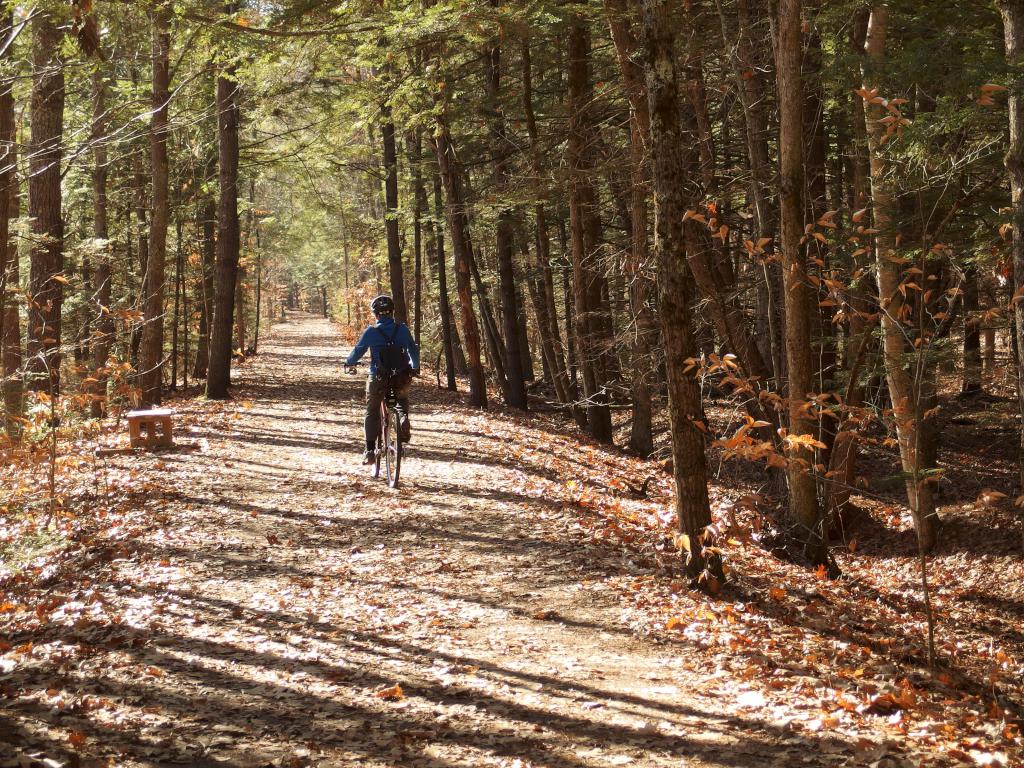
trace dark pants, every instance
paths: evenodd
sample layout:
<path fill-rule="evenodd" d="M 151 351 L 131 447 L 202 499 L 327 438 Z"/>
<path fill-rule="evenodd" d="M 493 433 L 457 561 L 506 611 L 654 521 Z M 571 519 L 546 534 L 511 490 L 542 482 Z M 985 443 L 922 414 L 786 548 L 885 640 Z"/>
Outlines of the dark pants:
<path fill-rule="evenodd" d="M 370 376 L 367 381 L 366 390 L 366 413 L 364 423 L 366 450 L 372 452 L 375 448 L 376 440 L 381 431 L 380 406 L 386 395 L 386 382 Z M 395 389 L 397 397 L 397 406 L 403 420 L 408 419 L 409 411 L 409 400 L 408 395 L 411 388 L 411 377 L 402 377 L 404 378 Z"/>

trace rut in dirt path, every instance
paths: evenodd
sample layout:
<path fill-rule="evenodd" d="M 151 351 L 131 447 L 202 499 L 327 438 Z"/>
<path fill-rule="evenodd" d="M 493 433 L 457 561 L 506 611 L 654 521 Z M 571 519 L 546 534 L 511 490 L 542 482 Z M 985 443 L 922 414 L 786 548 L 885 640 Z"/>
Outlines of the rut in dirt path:
<path fill-rule="evenodd" d="M 601 575 L 622 565 L 572 534 L 566 513 L 526 490 L 536 478 L 499 452 L 501 415 L 466 410 L 451 396 L 422 381 L 412 394 L 414 435 L 397 492 L 359 465 L 363 381 L 340 374 L 346 351 L 328 322 L 297 315 L 275 329 L 259 358 L 244 367 L 229 409 L 199 402 L 182 408 L 198 450 L 142 459 L 161 463 L 164 527 L 153 531 L 107 587 L 125 620 L 129 640 L 80 666 L 80 690 L 115 702 L 118 726 L 84 715 L 74 724 L 99 754 L 125 765 L 190 765 L 634 766 L 833 764 L 814 741 L 778 729 L 756 713 L 735 714 L 714 697 L 713 688 L 684 669 L 679 657 L 700 649 L 662 646 L 629 630 L 615 597 L 601 590 Z M 41 714 L 12 721 L 25 745 L 48 739 Z"/>

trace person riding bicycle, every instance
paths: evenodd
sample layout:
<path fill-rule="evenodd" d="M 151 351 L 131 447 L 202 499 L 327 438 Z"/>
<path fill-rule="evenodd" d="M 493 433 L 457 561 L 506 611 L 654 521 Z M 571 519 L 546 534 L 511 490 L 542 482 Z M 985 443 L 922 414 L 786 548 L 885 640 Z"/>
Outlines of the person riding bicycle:
<path fill-rule="evenodd" d="M 409 417 L 409 393 L 413 376 L 418 375 L 419 365 L 419 350 L 408 327 L 394 320 L 395 303 L 390 295 L 380 295 L 373 299 L 370 308 L 376 320 L 375 324 L 367 327 L 346 361 L 345 367 L 353 367 L 369 349 L 371 358 L 366 390 L 366 413 L 364 422 L 365 440 L 364 464 L 373 463 L 376 440 L 381 431 L 380 406 L 387 393 L 388 386 L 394 389 L 401 421 L 401 441 L 408 442 L 411 436 Z"/>

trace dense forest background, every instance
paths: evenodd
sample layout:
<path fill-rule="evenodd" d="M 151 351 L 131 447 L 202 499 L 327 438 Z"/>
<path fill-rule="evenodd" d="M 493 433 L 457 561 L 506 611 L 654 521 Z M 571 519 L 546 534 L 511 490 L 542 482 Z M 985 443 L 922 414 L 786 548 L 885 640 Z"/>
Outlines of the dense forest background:
<path fill-rule="evenodd" d="M 1018 390 L 1021 233 L 1021 143 L 1016 80 L 1019 10 L 1014 2 L 966 9 L 954 3 L 733 3 L 632 4 L 610 0 L 604 4 L 465 3 L 379 4 L 280 3 L 7 4 L 0 123 L 7 161 L 0 178 L 6 435 L 16 444 L 30 414 L 60 397 L 67 424 L 104 415 L 112 404 L 157 404 L 168 390 L 204 383 L 208 397 L 226 397 L 232 361 L 258 351 L 260 325 L 287 308 L 312 308 L 355 328 L 365 323 L 367 298 L 388 290 L 450 389 L 467 385 L 470 404 L 560 407 L 593 437 L 650 456 L 660 422 L 669 419 L 681 522 L 694 576 L 705 569 L 700 544 L 708 518 L 705 450 L 711 435 L 729 456 L 761 463 L 774 495 L 788 498 L 791 537 L 811 565 L 826 564 L 828 535 L 858 479 L 857 458 L 865 433 L 892 442 L 923 551 L 936 542 L 940 396 L 952 387 L 965 394 Z M 704 406 L 727 396 L 745 417 L 709 429 Z"/>
<path fill-rule="evenodd" d="M 44 0 L 0 3 L 0 357 L 2 365 L 0 556 L 88 508 L 71 487 L 100 487 L 95 460 L 83 447 L 118 429 L 127 410 L 190 398 L 231 399 L 233 372 L 257 362 L 269 327 L 300 315 L 332 319 L 350 342 L 369 321 L 369 300 L 388 292 L 422 348 L 425 375 L 418 388 L 534 429 L 531 413 L 562 430 L 574 429 L 584 445 L 619 450 L 634 476 L 582 491 L 590 466 L 552 463 L 568 508 L 604 509 L 653 500 L 662 472 L 672 482 L 657 536 L 689 588 L 716 597 L 755 563 L 726 553 L 747 544 L 818 582 L 865 579 L 865 566 L 851 561 L 860 540 L 900 548 L 900 614 L 920 641 L 903 658 L 934 668 L 939 656 L 971 667 L 968 690 L 1004 728 L 989 743 L 1019 744 L 1019 660 L 977 641 L 977 625 L 945 643 L 936 633 L 956 596 L 931 602 L 979 557 L 1002 596 L 984 598 L 997 623 L 1020 648 L 1020 555 L 1024 546 L 1024 2 L 753 0 L 523 0 L 125 2 Z M 758 585 L 768 606 L 787 600 L 782 579 Z M 502 438 L 520 450 L 541 436 L 525 432 Z M 740 489 L 723 505 L 715 481 Z"/>

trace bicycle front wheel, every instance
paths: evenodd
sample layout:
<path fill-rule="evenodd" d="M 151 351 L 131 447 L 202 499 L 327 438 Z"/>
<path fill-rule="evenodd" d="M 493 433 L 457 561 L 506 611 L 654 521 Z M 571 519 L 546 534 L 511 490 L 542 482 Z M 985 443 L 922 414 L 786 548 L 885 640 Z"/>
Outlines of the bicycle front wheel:
<path fill-rule="evenodd" d="M 393 488 L 397 488 L 398 484 L 402 457 L 403 445 L 401 439 L 401 431 L 400 416 L 397 410 L 389 410 L 385 432 L 386 438 L 386 466 L 389 485 Z"/>

